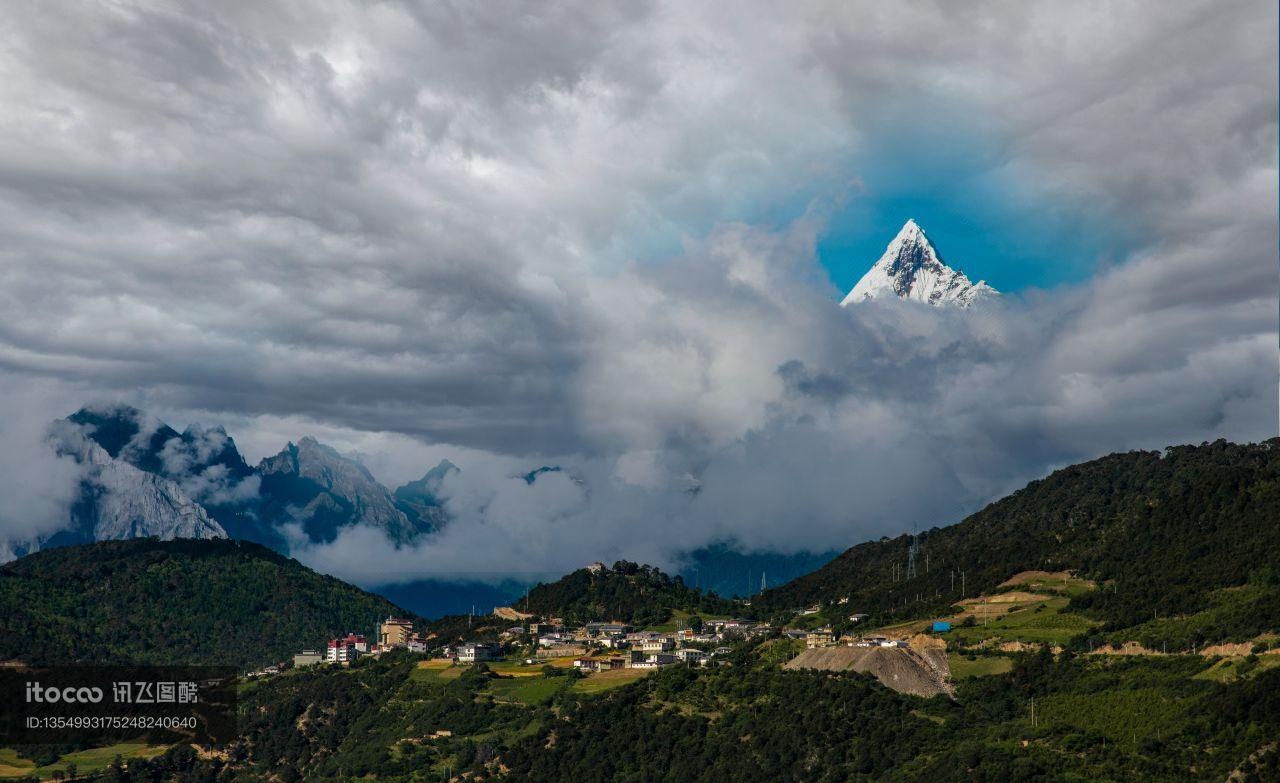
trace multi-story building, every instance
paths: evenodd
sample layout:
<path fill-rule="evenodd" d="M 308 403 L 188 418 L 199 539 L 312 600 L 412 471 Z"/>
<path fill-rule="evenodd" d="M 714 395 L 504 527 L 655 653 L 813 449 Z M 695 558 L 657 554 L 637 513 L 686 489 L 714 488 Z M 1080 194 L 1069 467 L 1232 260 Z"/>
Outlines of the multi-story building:
<path fill-rule="evenodd" d="M 674 642 L 670 637 L 664 636 L 647 638 L 640 642 L 639 649 L 646 653 L 664 653 L 674 648 Z"/>
<path fill-rule="evenodd" d="M 678 659 L 687 664 L 694 665 L 700 664 L 707 660 L 708 654 L 704 651 L 693 648 L 683 648 L 674 652 Z"/>
<path fill-rule="evenodd" d="M 356 650 L 360 654 L 368 654 L 371 649 L 366 636 L 353 633 L 348 633 L 344 640 L 353 644 Z"/>
<path fill-rule="evenodd" d="M 413 624 L 411 620 L 389 617 L 379 626 L 379 644 L 385 648 L 406 646 L 413 633 Z"/>
<path fill-rule="evenodd" d="M 836 641 L 836 636 L 828 626 L 810 631 L 806 634 L 806 647 L 810 649 L 833 646 Z"/>
<path fill-rule="evenodd" d="M 325 660 L 331 663 L 349 663 L 357 659 L 360 654 L 357 650 L 354 642 L 347 639 L 333 639 L 328 642 L 326 652 Z"/>

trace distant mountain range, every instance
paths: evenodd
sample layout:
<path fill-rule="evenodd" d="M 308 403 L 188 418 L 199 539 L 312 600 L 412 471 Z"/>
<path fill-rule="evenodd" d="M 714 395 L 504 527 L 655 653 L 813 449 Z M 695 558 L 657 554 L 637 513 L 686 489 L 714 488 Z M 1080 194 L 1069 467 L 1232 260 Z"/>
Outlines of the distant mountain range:
<path fill-rule="evenodd" d="M 936 306 L 955 306 L 966 308 L 980 302 L 999 297 L 999 293 L 982 281 L 973 283 L 963 272 L 946 265 L 919 225 L 910 218 L 891 242 L 882 256 L 850 291 L 841 303 L 842 307 L 870 300 L 894 297 Z"/>
<path fill-rule="evenodd" d="M 399 545 L 442 527 L 448 519 L 433 493 L 453 466 L 444 462 L 421 478 L 392 492 L 378 483 L 364 466 L 307 436 L 254 466 L 247 465 L 232 438 L 221 428 L 189 428 L 181 433 L 136 408 L 82 408 L 54 427 L 55 448 L 88 467 L 70 528 L 57 538 L 36 545 L 121 539 L 144 535 L 165 539 L 233 537 L 284 549 L 287 531 L 316 543 L 332 541 L 343 527 L 361 524 L 378 528 Z"/>
<path fill-rule="evenodd" d="M 129 406 L 87 407 L 52 425 L 50 442 L 56 451 L 75 460 L 82 468 L 79 491 L 64 528 L 41 540 L 0 542 L 0 551 L 15 557 L 50 547 L 145 537 L 163 540 L 228 538 L 260 543 L 286 555 L 297 543 L 331 543 L 342 530 L 361 524 L 379 529 L 397 546 L 410 545 L 446 527 L 451 521 L 440 496 L 441 484 L 460 468 L 444 459 L 418 479 L 391 490 L 379 483 L 363 464 L 310 437 L 304 437 L 250 466 L 223 427 L 189 427 L 181 432 L 145 412 Z M 744 554 L 722 542 L 687 554 L 686 581 L 728 596 L 757 591 L 764 573 L 776 584 L 809 571 L 833 557 L 835 552 L 778 555 L 770 553 Z M 427 579 L 377 588 L 382 594 L 426 616 L 468 612 L 472 606 L 488 609 L 508 602 L 532 585 L 512 581 L 499 585 L 453 580 Z M 528 483 L 561 471 L 561 467 L 543 465 L 518 476 Z"/>

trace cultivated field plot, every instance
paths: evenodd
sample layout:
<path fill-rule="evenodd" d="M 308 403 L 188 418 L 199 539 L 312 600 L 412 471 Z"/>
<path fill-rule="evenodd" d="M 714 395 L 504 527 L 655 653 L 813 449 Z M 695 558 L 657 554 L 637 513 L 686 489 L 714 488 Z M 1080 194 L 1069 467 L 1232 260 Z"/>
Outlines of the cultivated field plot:
<path fill-rule="evenodd" d="M 573 683 L 572 691 L 590 694 L 602 692 L 628 684 L 649 675 L 650 670 L 640 669 L 622 668 L 598 672 Z"/>
<path fill-rule="evenodd" d="M 999 585 L 996 592 L 956 602 L 963 608 L 959 614 L 944 618 L 957 627 L 969 618 L 992 631 L 998 628 L 1016 633 L 1021 626 L 1017 623 L 989 624 L 1007 619 L 1024 609 L 1034 610 L 1043 605 L 1055 615 L 1061 615 L 1069 619 L 1054 619 L 1024 620 L 1025 628 L 1033 628 L 1040 624 L 1042 630 L 1048 631 L 1055 628 L 1073 629 L 1073 633 L 1063 635 L 1052 633 L 1032 633 L 1025 635 L 1000 634 L 1001 640 L 1058 644 L 1092 625 L 1086 620 L 1062 613 L 1070 598 L 1097 589 L 1093 582 L 1075 577 L 1068 572 L 1025 571 L 1017 574 Z M 895 638 L 903 638 L 930 630 L 934 619 L 924 618 L 877 628 L 876 632 Z M 963 633 L 951 632 L 945 638 L 972 644 L 996 633 L 985 634 L 968 630 Z"/>
<path fill-rule="evenodd" d="M 52 778 L 55 772 L 65 774 L 71 765 L 75 765 L 77 774 L 100 771 L 107 768 L 118 755 L 123 759 L 151 758 L 164 752 L 169 746 L 154 746 L 137 743 L 125 743 L 105 747 L 73 752 L 63 755 L 55 763 L 38 767 L 31 760 L 20 757 L 10 748 L 0 748 L 0 778 L 24 778 L 33 776 L 43 780 Z"/>
<path fill-rule="evenodd" d="M 527 664 L 522 660 L 509 660 L 489 662 L 486 664 L 490 670 L 504 676 L 521 677 L 537 677 L 542 676 L 542 666 L 549 665 L 561 669 L 572 668 L 575 657 L 559 657 L 547 659 L 538 659 L 532 664 Z"/>
<path fill-rule="evenodd" d="M 643 669 L 619 668 L 589 674 L 583 677 L 573 676 L 565 670 L 572 668 L 574 658 L 558 658 L 538 661 L 534 664 L 525 664 L 521 661 L 500 661 L 487 663 L 488 669 L 500 676 L 492 678 L 483 689 L 497 700 L 534 706 L 548 704 L 558 693 L 570 690 L 577 693 L 594 694 L 617 688 L 645 677 L 651 671 Z M 410 675 L 410 679 L 420 682 L 445 682 L 459 678 L 469 667 L 447 660 L 421 661 Z M 565 673 L 548 676 L 542 670 L 548 664 Z"/>
<path fill-rule="evenodd" d="M 1017 574 L 999 585 L 997 589 L 1019 589 L 1042 593 L 1050 593 L 1072 597 L 1095 590 L 1097 585 L 1092 581 L 1076 577 L 1069 572 L 1024 571 Z"/>
<path fill-rule="evenodd" d="M 1229 683 L 1251 678 L 1269 669 L 1280 668 L 1280 654 L 1271 653 L 1251 658 L 1247 657 L 1228 658 L 1216 661 L 1205 670 L 1194 677 L 1197 679 L 1209 680 L 1222 683 Z"/>
<path fill-rule="evenodd" d="M 1013 668 L 1013 659 L 1007 656 L 993 655 L 975 656 L 974 660 L 969 660 L 967 655 L 952 653 L 949 657 L 949 663 L 952 680 L 956 680 L 1007 673 Z"/>
<path fill-rule="evenodd" d="M 949 642 L 973 645 L 983 642 L 994 643 L 1001 641 L 1061 645 L 1098 624 L 1082 615 L 1063 612 L 1069 600 L 1062 596 L 1028 603 L 985 603 L 985 607 L 997 607 L 1004 611 L 986 611 L 963 616 L 973 616 L 977 624 L 970 627 L 955 627 L 944 636 Z"/>
<path fill-rule="evenodd" d="M 456 679 L 461 675 L 464 667 L 456 666 L 449 660 L 429 660 L 420 662 L 410 675 L 410 679 L 423 682 L 444 681 Z"/>
<path fill-rule="evenodd" d="M 564 676 L 546 677 L 540 675 L 533 678 L 523 677 L 508 679 L 493 679 L 485 689 L 499 701 L 516 702 L 531 705 L 547 704 L 555 695 L 569 687 L 574 681 Z"/>

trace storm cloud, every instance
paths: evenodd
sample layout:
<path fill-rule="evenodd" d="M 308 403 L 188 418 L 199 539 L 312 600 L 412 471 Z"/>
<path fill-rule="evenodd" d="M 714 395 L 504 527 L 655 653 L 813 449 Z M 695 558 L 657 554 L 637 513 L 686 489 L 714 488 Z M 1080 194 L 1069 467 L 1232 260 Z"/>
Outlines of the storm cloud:
<path fill-rule="evenodd" d="M 616 555 L 668 564 L 682 552 L 718 539 L 775 551 L 838 548 L 882 533 L 946 523 L 1053 467 L 1120 449 L 1274 436 L 1277 422 L 1277 111 L 1275 3 L 1241 2 L 792 4 L 552 3 L 104 4 L 66 7 L 13 3 L 0 12 L 0 363 L 7 388 L 131 402 L 175 423 L 222 423 L 256 459 L 307 432 L 363 457 L 387 484 L 416 477 L 443 455 L 463 467 L 443 488 L 455 524 L 420 547 L 381 551 L 356 530 L 304 556 L 326 570 L 362 580 L 466 571 L 556 571 Z M 1083 282 L 1016 292 L 986 311 L 937 311 L 894 302 L 840 309 L 816 248 L 841 203 L 877 197 L 862 175 L 889 165 L 906 178 L 927 176 L 934 159 L 900 159 L 900 141 L 910 136 L 1044 212 L 1043 220 L 1115 237 Z M 0 406 L 8 420 L 28 419 L 33 393 L 14 393 Z M 567 468 L 529 483 L 512 477 L 545 463 Z M 24 511 L 0 514 L 8 530 L 35 518 Z"/>

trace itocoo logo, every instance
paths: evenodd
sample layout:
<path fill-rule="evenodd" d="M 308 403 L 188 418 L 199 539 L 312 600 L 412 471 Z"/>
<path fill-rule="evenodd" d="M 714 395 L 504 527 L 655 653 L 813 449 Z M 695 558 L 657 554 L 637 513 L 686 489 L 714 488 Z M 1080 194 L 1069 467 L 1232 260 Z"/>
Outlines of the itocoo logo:
<path fill-rule="evenodd" d="M 65 687 L 60 689 L 55 687 L 43 686 L 38 682 L 26 682 L 26 703 L 100 703 L 104 696 L 102 689 L 95 687 Z"/>

